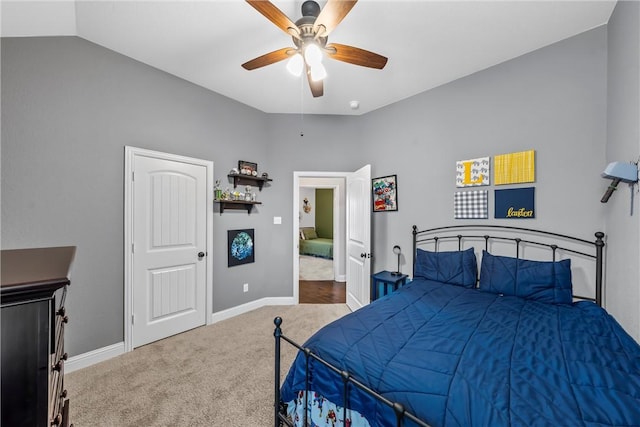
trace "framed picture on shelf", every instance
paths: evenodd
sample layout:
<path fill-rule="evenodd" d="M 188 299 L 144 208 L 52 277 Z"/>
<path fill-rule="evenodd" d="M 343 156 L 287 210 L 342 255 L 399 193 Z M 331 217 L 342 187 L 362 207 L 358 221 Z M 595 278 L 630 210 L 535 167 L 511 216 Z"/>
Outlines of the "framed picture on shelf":
<path fill-rule="evenodd" d="M 228 230 L 228 267 L 252 263 L 255 261 L 255 252 L 254 229 L 242 229 L 240 230 Z"/>
<path fill-rule="evenodd" d="M 248 175 L 257 176 L 258 171 L 258 167 L 257 163 L 250 162 L 241 160 L 239 160 L 238 163 L 238 170 L 240 174 Z"/>
<path fill-rule="evenodd" d="M 373 212 L 381 212 L 396 211 L 398 210 L 397 189 L 397 175 L 389 175 L 389 176 L 374 178 L 372 180 L 373 204 Z"/>

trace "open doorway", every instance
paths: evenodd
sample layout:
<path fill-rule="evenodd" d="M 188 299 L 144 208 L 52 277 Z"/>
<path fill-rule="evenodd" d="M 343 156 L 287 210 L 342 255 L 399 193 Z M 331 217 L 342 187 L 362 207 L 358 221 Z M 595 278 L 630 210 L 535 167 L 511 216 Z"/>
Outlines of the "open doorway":
<path fill-rule="evenodd" d="M 354 311 L 370 303 L 371 239 L 371 166 L 367 164 L 353 172 L 293 172 L 293 228 L 292 232 L 293 254 L 293 298 L 296 303 L 300 302 L 299 281 L 299 272 L 300 210 L 302 206 L 299 193 L 300 186 L 323 186 L 334 189 L 334 208 L 337 212 L 334 217 L 334 243 L 333 247 L 335 276 L 335 281 L 346 282 L 346 304 Z"/>
<path fill-rule="evenodd" d="M 297 177 L 294 195 L 296 210 L 294 219 L 297 238 L 294 253 L 294 261 L 296 281 L 294 287 L 297 291 L 299 303 L 346 303 L 345 218 L 345 177 L 321 173 L 308 173 L 309 175 Z"/>
<path fill-rule="evenodd" d="M 333 252 L 334 242 L 339 236 L 334 235 L 334 222 L 339 215 L 338 209 L 334 209 L 335 199 L 334 189 L 337 185 L 327 188 L 323 186 L 319 187 L 317 182 L 313 186 L 301 185 L 299 189 L 299 197 L 301 204 L 299 214 L 299 221 L 300 237 L 298 249 L 299 261 L 299 303 L 346 303 L 346 281 L 336 281 L 337 274 Z"/>

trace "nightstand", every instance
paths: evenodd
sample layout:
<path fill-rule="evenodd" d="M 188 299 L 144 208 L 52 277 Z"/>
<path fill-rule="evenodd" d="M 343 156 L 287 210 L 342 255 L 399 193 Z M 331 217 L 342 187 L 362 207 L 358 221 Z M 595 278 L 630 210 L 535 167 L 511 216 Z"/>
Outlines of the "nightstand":
<path fill-rule="evenodd" d="M 380 289 L 382 289 L 382 295 L 387 295 L 389 292 L 389 288 L 392 287 L 392 291 L 396 291 L 399 286 L 403 286 L 407 281 L 408 275 L 405 274 L 395 275 L 390 272 L 385 270 L 372 275 L 371 292 L 371 301 L 378 299 L 380 295 Z"/>

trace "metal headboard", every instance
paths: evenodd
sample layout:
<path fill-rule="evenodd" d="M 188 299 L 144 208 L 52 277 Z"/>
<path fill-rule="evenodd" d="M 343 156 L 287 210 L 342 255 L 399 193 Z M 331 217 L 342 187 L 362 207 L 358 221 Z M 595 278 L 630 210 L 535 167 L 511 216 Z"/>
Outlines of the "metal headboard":
<path fill-rule="evenodd" d="M 550 232 L 513 226 L 487 225 L 460 225 L 448 226 L 419 230 L 415 224 L 413 230 L 413 271 L 415 275 L 416 251 L 420 245 L 433 245 L 433 251 L 437 251 L 441 242 L 450 241 L 457 242 L 457 250 L 462 250 L 465 239 L 484 240 L 484 249 L 489 251 L 490 242 L 512 242 L 515 246 L 515 257 L 520 258 L 522 245 L 530 245 L 550 249 L 552 256 L 552 261 L 556 261 L 558 251 L 578 255 L 593 260 L 595 264 L 595 297 L 573 295 L 577 299 L 593 301 L 602 307 L 603 267 L 604 232 L 595 232 L 595 242 L 571 236 Z M 521 233 L 527 237 L 514 236 Z M 491 229 L 494 235 L 488 234 Z"/>

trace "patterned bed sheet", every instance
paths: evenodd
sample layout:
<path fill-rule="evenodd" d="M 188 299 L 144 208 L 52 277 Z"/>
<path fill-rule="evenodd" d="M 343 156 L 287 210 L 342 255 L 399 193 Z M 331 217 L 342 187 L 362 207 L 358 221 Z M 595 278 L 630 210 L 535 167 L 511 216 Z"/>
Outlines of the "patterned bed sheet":
<path fill-rule="evenodd" d="M 370 427 L 369 423 L 359 412 L 352 410 L 347 410 L 346 418 L 344 417 L 343 408 L 331 402 L 316 392 L 310 391 L 308 395 L 307 410 L 308 408 L 307 423 L 309 427 Z M 304 401 L 306 392 L 299 391 L 296 399 L 292 400 L 287 403 L 287 415 L 296 427 L 304 427 L 304 414 L 305 408 Z"/>

